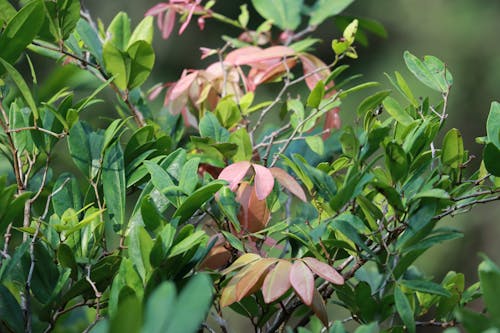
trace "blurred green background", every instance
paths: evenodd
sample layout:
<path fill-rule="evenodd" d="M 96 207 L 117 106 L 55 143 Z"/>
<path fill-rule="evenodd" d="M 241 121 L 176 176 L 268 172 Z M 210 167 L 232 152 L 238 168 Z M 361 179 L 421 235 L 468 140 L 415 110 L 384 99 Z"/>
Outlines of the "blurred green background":
<path fill-rule="evenodd" d="M 408 50 L 420 57 L 428 54 L 436 56 L 447 64 L 454 77 L 454 82 L 449 101 L 449 118 L 446 123 L 447 128 L 457 127 L 463 133 L 465 147 L 474 155 L 480 156 L 482 147 L 475 143 L 475 138 L 485 135 L 485 124 L 491 101 L 500 99 L 500 0 L 409 0 L 391 1 L 387 0 L 369 1 L 357 0 L 343 14 L 379 20 L 389 33 L 387 39 L 369 35 L 369 47 L 358 47 L 359 59 L 348 63 L 352 66 L 349 74 L 364 73 L 363 80 L 380 82 L 389 87 L 383 72 L 392 73 L 397 70 L 402 73 L 421 96 L 437 96 L 418 82 L 411 80 L 411 74 L 406 70 L 402 56 L 404 51 Z M 495 262 L 500 262 L 500 244 L 497 240 L 500 235 L 500 204 L 495 203 L 476 207 L 467 214 L 447 219 L 443 224 L 465 230 L 465 238 L 444 244 L 430 251 L 417 263 L 425 273 L 440 279 L 448 270 L 465 271 L 469 285 L 477 278 L 476 269 L 479 262 L 478 252 L 486 252 Z M 207 20 L 205 30 L 200 32 L 194 20 L 182 37 L 177 36 L 178 24 L 169 40 L 165 41 L 156 36 L 155 45 L 158 57 L 151 83 L 173 81 L 178 78 L 183 68 L 197 68 L 205 66 L 199 59 L 199 46 L 217 47 L 224 45 L 219 36 L 223 34 L 236 36 L 239 32 L 212 20 Z M 110 1 L 84 0 L 84 4 L 93 16 L 99 17 L 107 25 L 119 10 L 127 11 L 136 25 L 146 10 L 158 1 Z M 324 23 L 315 34 L 325 41 L 318 47 L 318 54 L 325 61 L 330 61 L 333 55 L 329 42 L 340 34 L 332 19 Z M 214 8 L 230 17 L 237 17 L 240 5 L 251 1 L 231 0 L 219 0 Z M 352 121 L 356 106 L 369 91 L 351 97 L 342 107 L 341 115 L 344 123 Z M 261 23 L 261 18 L 254 14 L 254 19 Z M 477 160 L 471 167 L 478 168 Z"/>

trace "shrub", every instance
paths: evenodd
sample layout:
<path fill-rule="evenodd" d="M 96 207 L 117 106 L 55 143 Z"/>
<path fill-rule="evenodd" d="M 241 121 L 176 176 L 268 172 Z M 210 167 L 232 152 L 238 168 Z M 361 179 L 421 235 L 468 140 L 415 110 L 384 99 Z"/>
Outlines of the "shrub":
<path fill-rule="evenodd" d="M 500 104 L 493 102 L 488 119 L 481 167 L 473 173 L 468 169 L 472 158 L 465 149 L 459 129 L 450 129 L 439 139 L 448 114 L 447 105 L 453 78 L 445 63 L 432 56 L 418 57 L 406 51 L 403 58 L 410 73 L 431 90 L 439 92 L 439 99 L 416 96 L 402 74 L 387 75 L 394 89 L 378 91 L 361 100 L 357 109 L 354 124 L 340 126 L 341 102 L 359 91 L 378 87 L 377 81 L 352 85 L 354 77 L 343 78 L 346 57 L 356 59 L 357 40 L 366 42 L 368 33 L 385 36 L 384 28 L 374 21 L 339 16 L 352 1 L 318 1 L 308 7 L 300 0 L 251 0 L 252 7 L 266 20 L 257 26 L 246 4 L 236 20 L 216 11 L 215 1 L 171 0 L 149 9 L 144 19 L 133 29 L 127 13 L 118 13 L 107 27 L 93 19 L 76 0 L 29 0 L 18 11 L 7 0 L 0 0 L 0 112 L 0 148 L 10 172 L 0 179 L 1 260 L 0 265 L 0 331 L 170 332 L 231 331 L 225 318 L 230 310 L 248 319 L 256 331 L 345 332 L 344 324 L 358 332 L 415 332 L 418 326 L 439 326 L 455 333 L 458 325 L 471 332 L 496 331 L 500 324 L 500 268 L 486 257 L 479 267 L 479 282 L 466 287 L 463 274 L 450 271 L 441 282 L 430 279 L 411 264 L 430 247 L 463 236 L 459 231 L 437 224 L 442 218 L 467 211 L 475 205 L 500 200 Z M 212 59 L 205 69 L 184 70 L 177 81 L 144 89 L 156 59 L 152 43 L 155 19 L 164 39 L 174 31 L 178 13 L 182 22 L 180 34 L 195 17 L 201 30 L 206 20 L 217 20 L 242 31 L 238 37 L 226 37 L 221 47 L 202 49 L 202 58 Z M 30 59 L 40 55 L 55 60 L 55 65 L 70 68 L 74 76 L 91 73 L 95 90 L 82 98 L 83 89 L 57 85 L 43 94 Z M 313 54 L 318 40 L 312 36 L 317 26 L 334 15 L 343 33 L 332 40 L 332 57 L 326 63 Z M 83 120 L 82 115 L 93 111 L 103 89 L 115 92 L 116 116 L 103 125 Z M 17 66 L 19 58 L 27 59 L 31 69 L 31 88 Z M 487 311 L 476 313 L 465 306 L 481 296 Z M 263 84 L 276 89 L 272 99 L 265 99 Z M 165 93 L 164 107 L 157 108 L 152 101 Z M 65 158 L 71 159 L 76 169 L 56 163 Z M 339 313 L 349 313 L 344 320 L 331 320 L 331 311 L 339 319 Z"/>

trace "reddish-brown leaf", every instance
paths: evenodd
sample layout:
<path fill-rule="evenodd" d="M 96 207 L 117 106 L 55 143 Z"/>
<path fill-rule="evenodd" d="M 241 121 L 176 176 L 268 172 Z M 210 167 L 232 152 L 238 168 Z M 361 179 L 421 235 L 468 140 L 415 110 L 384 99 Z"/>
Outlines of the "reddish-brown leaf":
<path fill-rule="evenodd" d="M 333 267 L 314 258 L 310 257 L 306 257 L 302 259 L 312 271 L 322 278 L 334 284 L 340 285 L 344 284 L 344 280 L 343 276 L 336 271 Z"/>
<path fill-rule="evenodd" d="M 306 195 L 299 183 L 290 175 L 284 170 L 280 168 L 274 167 L 269 169 L 272 174 L 277 181 L 286 189 L 301 200 L 307 202 Z"/>
<path fill-rule="evenodd" d="M 253 168 L 255 172 L 255 192 L 258 200 L 264 200 L 271 192 L 274 186 L 274 178 L 271 172 L 267 168 L 257 164 L 253 164 Z"/>
<path fill-rule="evenodd" d="M 252 265 L 249 269 L 245 269 L 245 273 L 243 277 L 239 280 L 236 286 L 236 291 L 237 301 L 254 292 L 260 288 L 263 282 L 263 278 L 269 267 L 279 259 L 269 258 L 265 258 L 258 261 Z"/>
<path fill-rule="evenodd" d="M 253 184 L 252 186 L 247 182 L 242 182 L 239 187 L 237 192 L 236 199 L 240 204 L 240 210 L 238 217 L 242 229 L 252 233 L 257 232 L 265 228 L 269 220 L 270 213 L 265 200 L 259 200 L 256 195 Z"/>
<path fill-rule="evenodd" d="M 289 275 L 290 282 L 296 293 L 300 297 L 304 304 L 310 306 L 312 303 L 314 291 L 315 290 L 313 274 L 303 261 L 298 260 L 293 263 L 290 272 L 290 277 Z"/>
<path fill-rule="evenodd" d="M 335 129 L 339 129 L 341 125 L 341 122 L 339 114 L 340 108 L 336 107 L 327 112 L 323 129 L 325 130 L 329 130 L 330 131 L 324 133 L 322 137 L 325 141 L 330 135 L 331 130 Z"/>
<path fill-rule="evenodd" d="M 310 306 L 313 311 L 326 327 L 328 327 L 328 316 L 326 306 L 322 297 L 316 288 L 315 290 L 314 288 L 313 298 L 312 302 Z"/>
<path fill-rule="evenodd" d="M 278 264 L 267 274 L 265 278 L 261 289 L 263 294 L 264 301 L 267 303 L 270 303 L 278 299 L 290 289 L 291 285 L 289 277 L 292 264 L 286 260 L 279 260 Z"/>
<path fill-rule="evenodd" d="M 225 266 L 228 263 L 232 256 L 231 251 L 221 245 L 220 246 L 216 246 L 212 248 L 207 256 L 200 265 L 200 269 L 215 270 Z"/>
<path fill-rule="evenodd" d="M 245 267 L 258 260 L 262 258 L 258 255 L 254 253 L 245 253 L 232 263 L 231 266 L 222 271 L 221 272 L 222 275 L 225 275 L 235 270 Z"/>
<path fill-rule="evenodd" d="M 251 165 L 251 163 L 247 161 L 242 161 L 230 165 L 223 169 L 219 175 L 218 179 L 225 180 L 229 182 L 229 188 L 233 191 L 235 191 L 241 181 L 245 176 L 249 169 Z"/>

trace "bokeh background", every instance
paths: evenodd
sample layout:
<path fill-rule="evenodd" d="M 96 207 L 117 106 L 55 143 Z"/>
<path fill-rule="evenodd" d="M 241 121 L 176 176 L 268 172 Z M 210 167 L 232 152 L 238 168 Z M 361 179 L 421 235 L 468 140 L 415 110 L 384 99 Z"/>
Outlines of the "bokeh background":
<path fill-rule="evenodd" d="M 349 74 L 364 73 L 363 80 L 380 82 L 389 87 L 383 72 L 392 73 L 397 70 L 401 72 L 420 95 L 439 97 L 418 82 L 411 80 L 411 74 L 406 70 L 402 56 L 405 49 L 420 57 L 428 54 L 436 56 L 444 61 L 454 76 L 454 82 L 449 101 L 449 117 L 446 123 L 447 128 L 457 127 L 463 133 L 465 147 L 474 155 L 481 156 L 481 145 L 475 143 L 475 137 L 485 136 L 485 123 L 492 100 L 500 100 L 500 0 L 379 0 L 375 1 L 357 0 L 343 14 L 373 19 L 382 23 L 387 30 L 388 38 L 369 36 L 369 47 L 358 47 L 359 59 L 350 63 Z M 468 284 L 477 280 L 476 268 L 480 260 L 478 253 L 484 253 L 500 263 L 500 203 L 492 203 L 487 205 L 475 207 L 471 212 L 444 220 L 443 224 L 461 229 L 465 232 L 465 238 L 449 242 L 426 253 L 417 264 L 427 274 L 440 279 L 449 269 L 466 273 Z M 205 65 L 200 60 L 199 46 L 218 47 L 224 44 L 219 37 L 224 34 L 236 36 L 239 32 L 212 20 L 207 20 L 205 30 L 200 32 L 194 21 L 180 38 L 175 31 L 169 40 L 163 41 L 156 33 L 155 48 L 159 54 L 151 83 L 177 80 L 183 68 L 198 68 Z M 97 16 L 107 25 L 118 11 L 122 10 L 128 13 L 136 25 L 143 16 L 144 12 L 159 1 L 83 0 L 84 4 L 93 16 Z M 337 37 L 340 33 L 334 22 L 330 20 L 321 25 L 316 33 L 325 42 L 317 48 L 319 56 L 326 61 L 331 60 L 330 40 Z M 251 1 L 235 0 L 219 0 L 214 8 L 230 17 L 237 17 L 240 5 Z M 365 95 L 361 93 L 352 97 L 342 107 L 341 115 L 344 123 L 352 121 L 355 108 Z M 254 13 L 253 18 L 260 22 L 261 18 Z M 477 169 L 478 161 L 471 166 Z"/>

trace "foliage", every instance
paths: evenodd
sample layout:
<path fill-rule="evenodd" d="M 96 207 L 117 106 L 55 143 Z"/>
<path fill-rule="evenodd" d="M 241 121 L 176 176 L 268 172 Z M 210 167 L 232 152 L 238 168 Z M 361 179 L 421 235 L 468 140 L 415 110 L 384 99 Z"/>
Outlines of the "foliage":
<path fill-rule="evenodd" d="M 434 281 L 412 265 L 428 248 L 462 236 L 459 231 L 437 224 L 443 218 L 470 210 L 474 205 L 500 200 L 500 104 L 493 101 L 484 136 L 477 140 L 485 145 L 481 166 L 475 173 L 468 170 L 471 161 L 458 128 L 443 133 L 453 76 L 445 63 L 431 55 L 421 59 L 407 51 L 403 57 L 408 69 L 422 84 L 439 93 L 439 99 L 416 96 L 401 73 L 386 76 L 394 89 L 375 91 L 360 101 L 354 124 L 340 126 L 340 103 L 360 91 L 378 86 L 375 81 L 351 85 L 356 76 L 341 79 L 348 66 L 339 64 L 345 57 L 357 59 L 356 40 L 366 41 L 368 33 L 384 36 L 386 31 L 374 20 L 345 18 L 339 14 L 353 1 L 317 1 L 308 7 L 302 0 L 251 1 L 253 8 L 266 20 L 257 26 L 246 4 L 236 20 L 216 11 L 216 1 L 174 0 L 149 8 L 144 19 L 133 28 L 127 13 L 118 13 L 108 27 L 94 21 L 77 0 L 30 0 L 18 10 L 6 0 L 0 0 L 0 147 L 4 162 L 10 165 L 10 173 L 0 178 L 0 252 L 0 330 L 8 332 L 76 331 L 97 332 L 195 332 L 199 330 L 230 332 L 226 318 L 228 308 L 248 319 L 256 331 L 345 332 L 344 323 L 353 321 L 355 332 L 415 332 L 417 326 L 439 326 L 455 333 L 458 325 L 470 332 L 495 331 L 500 327 L 500 268 L 486 257 L 479 267 L 479 282 L 466 287 L 463 274 L 450 271 L 441 282 Z M 217 49 L 201 48 L 203 58 L 214 59 L 205 69 L 184 70 L 178 81 L 159 84 L 146 91 L 147 80 L 154 67 L 153 31 L 155 18 L 163 38 L 169 38 L 179 15 L 182 33 L 195 16 L 201 30 L 209 18 L 242 30 L 238 37 L 223 36 L 224 44 Z M 95 90 L 83 99 L 81 90 L 62 85 L 44 96 L 32 60 L 42 56 L 74 69 L 75 76 L 83 72 L 93 74 Z M 332 36 L 332 60 L 326 63 L 312 53 L 319 40 L 310 36 L 319 24 L 334 16 L 344 29 L 341 36 Z M 83 114 L 96 112 L 99 92 L 110 88 L 116 95 L 116 116 L 104 125 L 83 120 Z M 487 309 L 478 314 L 465 306 L 481 296 Z M 31 69 L 31 85 L 19 68 L 19 59 L 26 59 Z M 61 170 L 56 160 L 69 157 L 77 169 Z M 270 101 L 262 94 L 264 84 L 278 89 Z M 327 305 L 334 309 L 335 320 L 342 309 L 351 316 L 334 321 Z M 166 90 L 163 108 L 152 101 Z"/>

